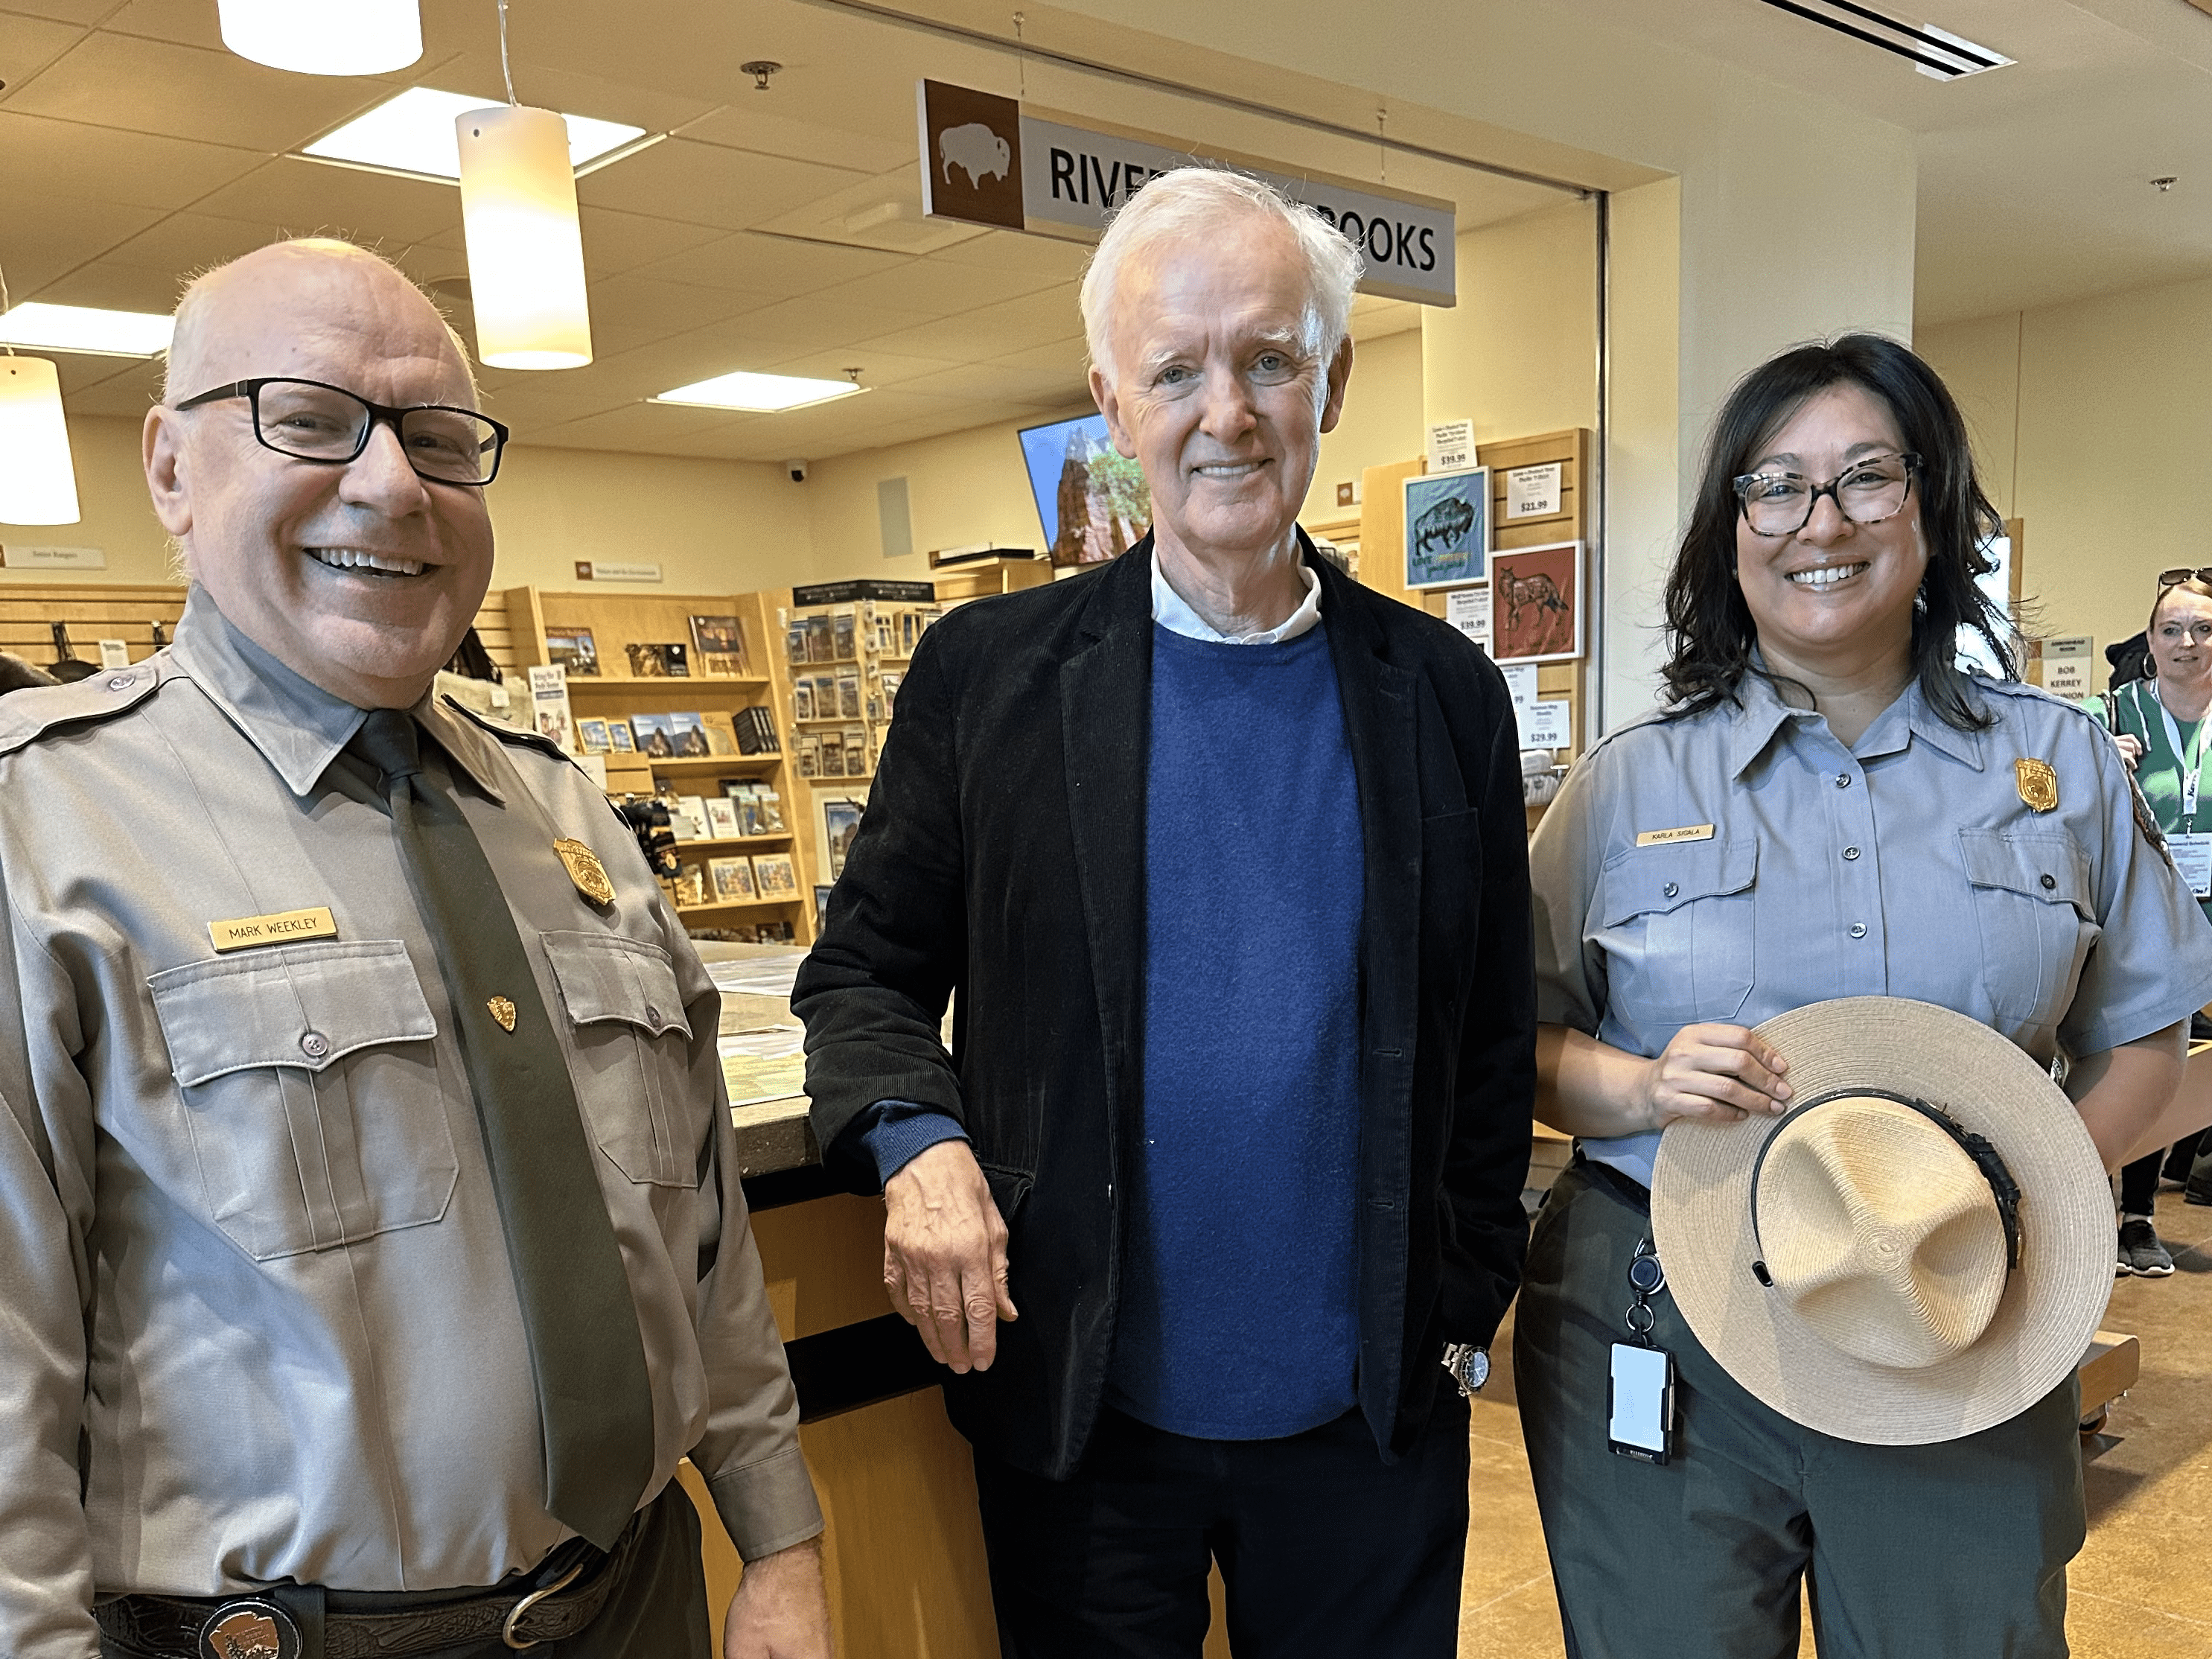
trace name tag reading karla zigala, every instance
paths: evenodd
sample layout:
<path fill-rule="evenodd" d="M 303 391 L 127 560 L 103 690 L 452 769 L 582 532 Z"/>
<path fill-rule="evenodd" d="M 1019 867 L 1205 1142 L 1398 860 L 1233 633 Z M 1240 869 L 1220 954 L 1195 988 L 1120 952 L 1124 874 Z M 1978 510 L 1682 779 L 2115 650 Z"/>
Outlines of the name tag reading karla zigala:
<path fill-rule="evenodd" d="M 1640 848 L 1686 842 L 1706 841 L 1713 838 L 1717 828 L 1712 823 L 1639 832 L 1636 838 L 1636 845 Z"/>
<path fill-rule="evenodd" d="M 327 907 L 317 907 L 227 921 L 214 921 L 207 924 L 215 951 L 219 953 L 310 939 L 336 938 L 337 931 L 332 913 Z"/>

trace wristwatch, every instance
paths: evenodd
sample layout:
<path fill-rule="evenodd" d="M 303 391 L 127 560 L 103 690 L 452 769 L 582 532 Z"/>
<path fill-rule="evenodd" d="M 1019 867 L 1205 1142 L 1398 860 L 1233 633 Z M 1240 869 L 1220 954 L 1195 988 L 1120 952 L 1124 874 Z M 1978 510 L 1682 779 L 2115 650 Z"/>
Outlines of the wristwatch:
<path fill-rule="evenodd" d="M 1470 1344 L 1454 1343 L 1447 1345 L 1443 1353 L 1443 1365 L 1458 1387 L 1462 1397 L 1469 1398 L 1486 1383 L 1490 1374 L 1490 1360 L 1486 1350 Z"/>

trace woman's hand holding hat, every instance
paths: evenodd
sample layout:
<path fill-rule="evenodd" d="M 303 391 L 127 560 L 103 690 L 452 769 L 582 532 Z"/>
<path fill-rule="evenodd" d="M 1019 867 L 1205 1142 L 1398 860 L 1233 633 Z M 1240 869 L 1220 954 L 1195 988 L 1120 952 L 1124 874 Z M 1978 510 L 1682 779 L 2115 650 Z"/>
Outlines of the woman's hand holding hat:
<path fill-rule="evenodd" d="M 1789 1061 L 1749 1029 L 1735 1024 L 1709 1023 L 1682 1026 L 1658 1055 L 1644 1062 L 1636 1095 L 1648 1128 L 1659 1129 L 1679 1118 L 1732 1123 L 1753 1115 L 1773 1115 L 1786 1110 L 1793 1090 L 1784 1076 Z"/>

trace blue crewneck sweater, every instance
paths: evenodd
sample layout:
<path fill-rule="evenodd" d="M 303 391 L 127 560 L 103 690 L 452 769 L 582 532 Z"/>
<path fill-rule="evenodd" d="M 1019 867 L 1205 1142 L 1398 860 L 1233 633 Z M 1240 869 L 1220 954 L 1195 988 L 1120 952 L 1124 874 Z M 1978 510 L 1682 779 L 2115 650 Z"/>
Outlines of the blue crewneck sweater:
<path fill-rule="evenodd" d="M 1146 862 L 1146 960 L 1142 1152 L 1129 1175 L 1126 1245 L 1109 1396 L 1119 1409 L 1170 1432 L 1213 1438 L 1277 1438 L 1320 1425 L 1353 1407 L 1358 1330 L 1355 1214 L 1358 1160 L 1358 962 L 1364 866 L 1356 782 L 1325 626 L 1275 645 L 1221 644 L 1188 638 L 1156 624 L 1153 632 Z"/>

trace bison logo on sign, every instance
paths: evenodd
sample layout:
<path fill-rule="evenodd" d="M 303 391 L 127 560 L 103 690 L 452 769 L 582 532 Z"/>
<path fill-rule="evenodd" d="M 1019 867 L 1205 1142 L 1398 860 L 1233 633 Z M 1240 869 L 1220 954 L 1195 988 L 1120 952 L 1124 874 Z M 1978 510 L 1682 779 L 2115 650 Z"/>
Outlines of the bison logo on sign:
<path fill-rule="evenodd" d="M 952 170 L 957 167 L 968 173 L 970 188 L 980 188 L 985 179 L 1006 179 L 1011 167 L 1011 149 L 1006 141 L 981 123 L 971 123 L 945 131 L 939 137 L 939 148 L 943 178 L 949 185 Z"/>
<path fill-rule="evenodd" d="M 1488 538 L 1490 473 L 1486 468 L 1417 475 L 1404 480 L 1404 533 L 1405 586 L 1411 588 L 1456 586 L 1484 580 Z"/>

